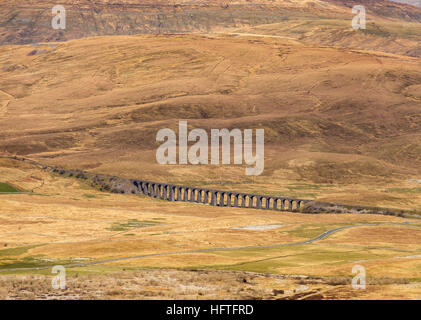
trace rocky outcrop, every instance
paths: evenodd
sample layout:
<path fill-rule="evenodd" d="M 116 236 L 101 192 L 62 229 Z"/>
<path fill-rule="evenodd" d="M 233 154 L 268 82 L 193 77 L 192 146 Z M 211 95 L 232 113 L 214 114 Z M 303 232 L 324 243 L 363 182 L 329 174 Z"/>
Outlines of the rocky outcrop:
<path fill-rule="evenodd" d="M 207 33 L 249 26 L 277 23 L 293 18 L 306 17 L 321 18 L 342 16 L 348 19 L 350 15 L 349 8 L 355 5 L 365 5 L 370 15 L 388 19 L 400 19 L 414 22 L 421 21 L 421 9 L 410 5 L 388 1 L 372 0 L 357 0 L 293 1 L 272 1 L 268 2 L 251 0 L 237 1 L 133 1 L 129 0 L 107 1 L 90 1 L 86 0 L 76 1 L 65 0 L 60 2 L 66 9 L 66 30 L 54 30 L 51 26 L 52 15 L 51 10 L 58 3 L 50 0 L 19 1 L 15 0 L 10 0 L 0 4 L 0 44 L 21 44 L 56 41 L 63 41 L 85 37 L 111 35 L 155 34 L 190 33 Z"/>

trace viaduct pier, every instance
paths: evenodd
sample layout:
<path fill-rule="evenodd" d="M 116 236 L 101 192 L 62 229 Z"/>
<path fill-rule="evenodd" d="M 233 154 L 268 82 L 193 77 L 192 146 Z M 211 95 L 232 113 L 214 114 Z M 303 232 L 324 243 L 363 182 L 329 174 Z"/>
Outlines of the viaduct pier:
<path fill-rule="evenodd" d="M 311 201 L 300 199 L 246 193 L 242 193 L 231 191 L 225 191 L 201 188 L 168 184 L 139 180 L 130 180 L 140 194 L 169 201 L 180 201 L 205 204 L 223 207 L 233 207 L 250 208 L 270 210 L 287 211 L 297 211 L 306 203 Z"/>

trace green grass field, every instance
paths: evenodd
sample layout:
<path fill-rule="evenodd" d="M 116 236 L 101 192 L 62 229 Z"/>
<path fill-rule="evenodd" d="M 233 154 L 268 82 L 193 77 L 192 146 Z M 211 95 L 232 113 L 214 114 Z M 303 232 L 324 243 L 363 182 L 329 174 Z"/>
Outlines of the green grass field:
<path fill-rule="evenodd" d="M 11 193 L 18 192 L 20 191 L 16 189 L 8 184 L 0 182 L 0 193 Z"/>

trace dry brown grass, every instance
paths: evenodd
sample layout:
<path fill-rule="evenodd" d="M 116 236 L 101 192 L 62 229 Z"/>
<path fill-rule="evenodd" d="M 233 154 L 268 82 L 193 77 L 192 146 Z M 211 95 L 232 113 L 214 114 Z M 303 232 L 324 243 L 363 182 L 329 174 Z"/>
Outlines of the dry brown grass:
<path fill-rule="evenodd" d="M 405 280 L 392 278 L 370 279 L 366 290 L 354 290 L 350 288 L 351 278 L 323 278 L 313 279 L 305 277 L 286 277 L 252 273 L 236 272 L 192 271 L 164 270 L 149 270 L 108 272 L 106 276 L 93 274 L 85 275 L 75 274 L 67 277 L 65 290 L 56 290 L 51 287 L 52 276 L 40 275 L 18 276 L 5 276 L 0 279 L 0 299 L 53 299 L 57 300 L 80 299 L 86 300 L 97 299 L 197 299 L 201 300 L 208 299 L 322 299 L 371 299 L 382 290 L 388 293 L 388 297 L 392 299 L 408 298 L 416 299 L 419 291 L 413 289 L 421 287 L 419 283 L 408 284 Z M 402 296 L 403 289 L 407 293 Z"/>
<path fill-rule="evenodd" d="M 0 120 L 0 151 L 21 154 L 46 163 L 128 177 L 240 190 L 282 194 L 318 200 L 417 210 L 421 204 L 419 193 L 398 190 L 417 190 L 421 157 L 418 132 L 421 124 L 419 120 L 419 101 L 414 93 L 420 80 L 419 59 L 387 54 L 314 47 L 279 38 L 183 35 L 163 36 L 130 36 L 92 38 L 62 43 L 37 56 L 27 56 L 29 46 L 5 46 L 0 49 L 5 58 L 4 63 L 24 67 L 13 71 L 1 70 L 0 86 L 11 96 L 6 112 Z M 265 170 L 262 176 L 252 178 L 245 176 L 242 166 L 163 166 L 156 163 L 155 156 L 157 145 L 155 137 L 158 130 L 166 127 L 177 129 L 179 119 L 187 119 L 191 127 L 212 128 L 264 128 L 266 141 Z M 57 62 L 61 66 L 59 75 L 55 73 Z"/>
<path fill-rule="evenodd" d="M 126 177 L 222 189 L 282 195 L 332 202 L 420 210 L 421 152 L 419 137 L 421 126 L 419 87 L 421 70 L 420 59 L 387 53 L 321 47 L 269 35 L 273 30 L 266 26 L 262 36 L 222 34 L 202 35 L 153 35 L 88 38 L 55 44 L 37 55 L 27 55 L 34 49 L 30 46 L 0 46 L 0 153 L 25 155 L 42 163 Z M 94 190 L 76 179 L 60 177 L 15 161 L 0 159 L 0 179 L 32 194 L 0 194 L 0 269 L 64 265 L 118 258 L 128 259 L 69 269 L 69 291 L 51 293 L 49 277 L 30 270 L 23 274 L 10 275 L 0 274 L 0 298 L 81 298 L 85 299 L 226 298 L 346 299 L 419 298 L 420 258 L 419 229 L 402 223 L 418 224 L 416 219 L 361 214 L 349 215 L 283 213 L 235 208 L 223 208 L 185 203 L 170 203 L 140 196 L 111 194 Z M 155 162 L 155 135 L 160 128 L 177 129 L 179 119 L 187 119 L 191 128 L 265 128 L 266 148 L 264 175 L 255 178 L 244 176 L 244 166 L 161 166 Z M 354 264 L 363 264 L 372 283 L 365 292 L 354 292 L 347 282 Z M 353 226 L 310 244 L 281 246 L 311 239 L 327 231 L 342 226 Z M 276 229 L 261 231 L 232 228 L 244 226 L 278 224 Z M 378 43 L 378 49 L 389 47 L 392 52 L 414 46 L 407 38 L 399 49 L 386 42 Z M 276 277 L 280 275 L 308 275 L 310 279 Z M 151 226 L 132 225 L 136 222 L 161 222 Z M 210 252 L 186 252 L 200 249 L 214 249 Z M 243 247 L 235 250 L 216 250 L 216 248 Z M 150 257 L 141 256 L 158 253 L 165 255 Z M 128 268 L 148 270 L 125 272 Z M 207 271 L 169 270 L 175 268 Z M 239 273 L 228 273 L 220 270 L 235 270 Z M 263 246 L 250 250 L 244 246 Z M 260 273 L 252 276 L 245 271 Z M 356 39 L 344 38 L 344 43 Z"/>
<path fill-rule="evenodd" d="M 367 243 L 376 244 L 387 244 L 394 243 L 392 244 L 416 245 L 420 245 L 421 227 L 413 228 L 403 228 L 391 226 L 377 226 L 375 227 L 362 227 L 354 230 L 350 229 L 333 236 L 325 241 L 333 244 L 336 241 L 342 242 L 363 244 Z"/>
<path fill-rule="evenodd" d="M 357 224 L 396 223 L 408 221 L 417 225 L 417 220 L 389 216 L 358 214 L 352 215 L 281 213 L 235 208 L 221 208 L 177 202 L 169 207 L 168 202 L 132 195 L 107 194 L 87 187 L 74 178 L 65 178 L 49 174 L 33 167 L 2 159 L 1 173 L 10 181 L 27 188 L 37 187 L 35 195 L 15 194 L 1 195 L 2 209 L 0 216 L 0 264 L 1 269 L 75 264 L 119 257 L 130 259 L 68 269 L 71 287 L 66 293 L 51 292 L 49 276 L 35 276 L 33 271 L 11 275 L 0 274 L 6 290 L 2 290 L 2 297 L 31 299 L 72 298 L 94 299 L 145 298 L 268 298 L 314 298 L 325 299 L 342 298 L 359 299 L 361 294 L 349 289 L 344 279 L 352 277 L 351 270 L 356 263 L 366 266 L 368 278 L 375 280 L 362 297 L 383 299 L 382 290 L 402 291 L 407 299 L 417 294 L 418 287 L 405 288 L 421 277 L 418 266 L 421 258 L 417 237 L 418 228 L 404 225 L 363 226 L 341 231 L 313 244 L 270 248 L 196 253 L 181 253 L 189 250 L 227 247 L 284 244 L 311 239 L 330 229 Z M 285 281 L 275 286 L 270 277 L 256 285 L 246 285 L 245 291 L 225 277 L 225 272 L 216 270 L 236 270 L 275 274 L 304 275 L 312 276 L 307 283 Z M 157 221 L 158 225 L 113 231 L 112 226 L 121 225 L 134 219 L 138 221 Z M 164 268 L 149 272 L 146 281 L 136 284 L 140 280 L 131 273 L 127 274 L 121 270 L 144 268 Z M 279 224 L 279 228 L 263 231 L 236 229 L 232 227 Z M 210 269 L 205 272 L 191 272 L 188 277 L 167 268 Z M 135 258 L 146 254 L 167 252 L 180 253 L 153 257 Z M 177 280 L 173 290 L 166 279 L 169 274 L 176 274 Z M 282 295 L 273 294 L 273 290 L 284 290 Z M 78 273 L 89 278 L 78 279 L 74 274 Z M 388 291 L 387 297 L 394 298 L 399 297 Z M 106 274 L 117 269 L 111 278 Z M 326 293 L 326 285 L 331 287 Z M 201 280 L 204 274 L 210 274 Z"/>
<path fill-rule="evenodd" d="M 40 275 L 22 276 L 3 276 L 0 281 L 1 285 L 0 299 L 117 299 L 121 298 L 130 299 L 213 299 L 217 298 L 238 299 L 269 298 L 273 296 L 273 290 L 281 287 L 285 290 L 295 286 L 294 281 L 286 278 L 268 276 L 256 274 L 204 271 L 151 270 L 129 271 L 110 272 L 106 276 L 94 275 L 75 275 L 67 277 L 66 290 L 54 290 L 51 286 L 51 276 Z"/>

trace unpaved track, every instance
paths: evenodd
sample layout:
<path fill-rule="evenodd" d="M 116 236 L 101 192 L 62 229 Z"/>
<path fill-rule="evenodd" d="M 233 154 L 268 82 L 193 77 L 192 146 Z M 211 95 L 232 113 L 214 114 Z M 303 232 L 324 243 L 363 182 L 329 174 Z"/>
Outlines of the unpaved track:
<path fill-rule="evenodd" d="M 288 243 L 267 245 L 255 246 L 232 247 L 224 248 L 215 248 L 201 249 L 185 251 L 167 252 L 134 256 L 125 257 L 103 260 L 75 264 L 63 265 L 67 268 L 90 266 L 126 260 L 138 259 L 161 256 L 175 255 L 199 253 L 217 252 L 224 251 L 230 251 L 250 249 L 273 248 L 277 247 L 292 246 L 310 244 L 326 238 L 334 233 L 347 229 L 370 226 L 391 225 L 409 226 L 407 223 L 379 223 L 377 224 L 360 224 L 352 226 L 347 226 L 331 229 L 314 238 L 308 240 L 296 242 Z M 0 272 L 22 271 L 37 270 L 44 270 L 52 268 L 54 266 L 44 266 L 46 267 L 23 268 L 19 268 L 1 269 Z"/>
<path fill-rule="evenodd" d="M 300 42 L 295 38 L 285 36 L 277 35 L 262 34 L 256 33 L 252 33 L 234 32 L 222 32 L 218 33 L 214 33 L 214 34 L 223 35 L 240 36 L 247 37 L 251 37 L 270 38 L 275 38 L 280 39 L 287 40 L 295 44 L 303 45 L 302 42 Z"/>
<path fill-rule="evenodd" d="M 7 106 L 9 105 L 10 101 L 16 99 L 13 96 L 4 91 L 0 89 L 0 94 L 6 95 L 8 99 L 9 97 L 9 100 L 6 100 L 0 108 L 0 117 L 4 116 L 6 114 L 7 110 Z"/>

